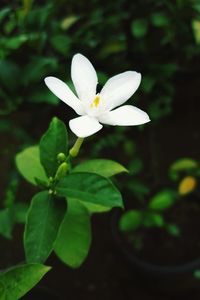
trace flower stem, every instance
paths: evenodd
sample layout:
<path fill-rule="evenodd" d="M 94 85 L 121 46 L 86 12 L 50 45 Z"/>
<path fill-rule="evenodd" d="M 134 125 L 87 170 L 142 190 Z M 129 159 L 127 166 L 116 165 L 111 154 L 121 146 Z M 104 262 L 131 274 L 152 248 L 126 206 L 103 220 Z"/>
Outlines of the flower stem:
<path fill-rule="evenodd" d="M 71 157 L 76 157 L 78 154 L 81 146 L 84 140 L 84 138 L 77 138 L 77 139 L 74 145 L 70 150 L 69 153 Z"/>

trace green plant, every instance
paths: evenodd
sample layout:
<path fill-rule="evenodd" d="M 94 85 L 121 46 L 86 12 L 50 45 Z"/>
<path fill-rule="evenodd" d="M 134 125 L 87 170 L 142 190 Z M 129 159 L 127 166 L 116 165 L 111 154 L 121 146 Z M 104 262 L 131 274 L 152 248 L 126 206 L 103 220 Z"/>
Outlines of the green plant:
<path fill-rule="evenodd" d="M 18 299 L 34 286 L 50 268 L 43 265 L 53 251 L 61 261 L 72 268 L 77 268 L 83 263 L 87 256 L 91 242 L 91 214 L 106 212 L 115 207 L 123 207 L 122 195 L 110 180 L 111 176 L 127 171 L 124 167 L 115 161 L 104 159 L 93 159 L 74 166 L 73 161 L 78 155 L 84 139 L 100 130 L 102 126 L 99 122 L 112 125 L 138 125 L 150 121 L 146 113 L 135 107 L 125 105 L 113 110 L 117 106 L 121 105 L 130 98 L 140 84 L 141 74 L 131 71 L 125 72 L 111 78 L 99 94 L 96 94 L 97 76 L 94 68 L 87 58 L 80 54 L 76 54 L 72 61 L 72 79 L 79 97 L 78 99 L 65 83 L 54 77 L 45 77 L 45 83 L 59 98 L 75 110 L 80 116 L 70 121 L 69 126 L 78 138 L 75 143 L 70 149 L 69 145 L 67 128 L 63 122 L 54 116 L 49 127 L 40 140 L 39 144 L 26 148 L 16 155 L 16 163 L 18 171 L 28 182 L 40 189 L 32 198 L 31 203 L 27 205 L 15 202 L 15 181 L 11 183 L 4 201 L 4 208 L 0 213 L 0 227 L 5 237 L 10 238 L 13 226 L 17 222 L 25 223 L 24 236 L 25 264 L 17 266 L 0 274 L 0 297 L 6 299 Z M 30 280 L 26 277 L 29 273 Z M 126 111 L 126 118 L 123 116 Z"/>
<path fill-rule="evenodd" d="M 128 233 L 132 238 L 133 246 L 139 251 L 143 246 L 142 239 L 143 241 L 143 233 L 139 231 L 142 229 L 159 228 L 166 231 L 171 235 L 179 237 L 181 233 L 181 229 L 178 225 L 174 224 L 168 222 L 165 213 L 175 205 L 179 205 L 180 201 L 184 201 L 184 197 L 188 196 L 189 194 L 194 192 L 198 194 L 199 189 L 198 184 L 200 173 L 200 167 L 199 163 L 195 160 L 191 158 L 183 158 L 179 159 L 172 164 L 169 169 L 169 176 L 172 181 L 170 188 L 166 186 L 161 189 L 157 192 L 150 196 L 151 195 L 146 196 L 149 201 L 140 203 L 139 208 L 135 209 L 130 209 L 123 213 L 120 219 L 119 226 L 121 232 Z M 176 185 L 174 188 L 173 186 L 175 181 Z"/>
<path fill-rule="evenodd" d="M 17 266 L 11 270 L 6 271 L 0 275 L 0 282 L 1 284 L 0 295 L 6 299 L 17 299 L 34 286 L 39 280 L 49 269 L 43 265 L 53 250 L 64 263 L 73 268 L 79 267 L 83 262 L 87 256 L 91 242 L 91 217 L 93 213 L 99 213 L 107 211 L 116 206 L 123 207 L 122 198 L 120 193 L 112 183 L 110 177 L 119 173 L 128 171 L 123 166 L 113 161 L 104 159 L 89 160 L 74 167 L 72 160 L 77 156 L 83 140 L 79 138 L 73 147 L 69 150 L 68 137 L 66 128 L 63 122 L 54 117 L 47 131 L 41 138 L 39 145 L 32 146 L 25 149 L 16 155 L 16 161 L 17 167 L 22 176 L 30 183 L 38 187 L 41 191 L 34 195 L 30 204 L 16 202 L 12 195 L 6 197 L 5 208 L 0 211 L 0 223 L 1 233 L 9 239 L 15 222 L 25 223 L 24 240 L 24 244 L 26 259 L 26 264 Z M 16 289 L 11 288 L 15 284 Z M 10 185 L 14 188 L 15 184 Z M 29 275 L 29 279 L 25 278 Z"/>

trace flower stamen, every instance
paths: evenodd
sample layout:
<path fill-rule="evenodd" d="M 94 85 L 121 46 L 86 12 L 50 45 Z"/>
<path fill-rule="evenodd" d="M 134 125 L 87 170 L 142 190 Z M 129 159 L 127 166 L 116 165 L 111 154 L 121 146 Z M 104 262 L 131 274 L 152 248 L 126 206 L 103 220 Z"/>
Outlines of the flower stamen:
<path fill-rule="evenodd" d="M 99 106 L 100 102 L 100 97 L 101 96 L 97 95 L 96 96 L 90 105 L 91 108 L 97 107 L 96 108 Z"/>

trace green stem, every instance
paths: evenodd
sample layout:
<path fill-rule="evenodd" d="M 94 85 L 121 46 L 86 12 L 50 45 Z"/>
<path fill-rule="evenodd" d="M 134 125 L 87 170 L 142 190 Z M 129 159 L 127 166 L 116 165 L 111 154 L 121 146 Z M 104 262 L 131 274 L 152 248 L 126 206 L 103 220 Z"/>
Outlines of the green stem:
<path fill-rule="evenodd" d="M 71 157 L 76 157 L 78 154 L 81 146 L 84 140 L 84 138 L 77 138 L 77 139 L 74 145 L 70 150 L 69 153 Z"/>

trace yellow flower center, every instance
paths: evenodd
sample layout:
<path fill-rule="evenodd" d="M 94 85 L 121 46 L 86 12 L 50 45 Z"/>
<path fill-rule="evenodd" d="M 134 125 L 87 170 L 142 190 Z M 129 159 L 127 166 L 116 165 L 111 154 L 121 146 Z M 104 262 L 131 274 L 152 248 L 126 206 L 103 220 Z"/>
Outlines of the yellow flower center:
<path fill-rule="evenodd" d="M 100 96 L 97 95 L 94 99 L 90 105 L 91 108 L 97 107 L 96 108 L 99 106 L 100 102 Z"/>

